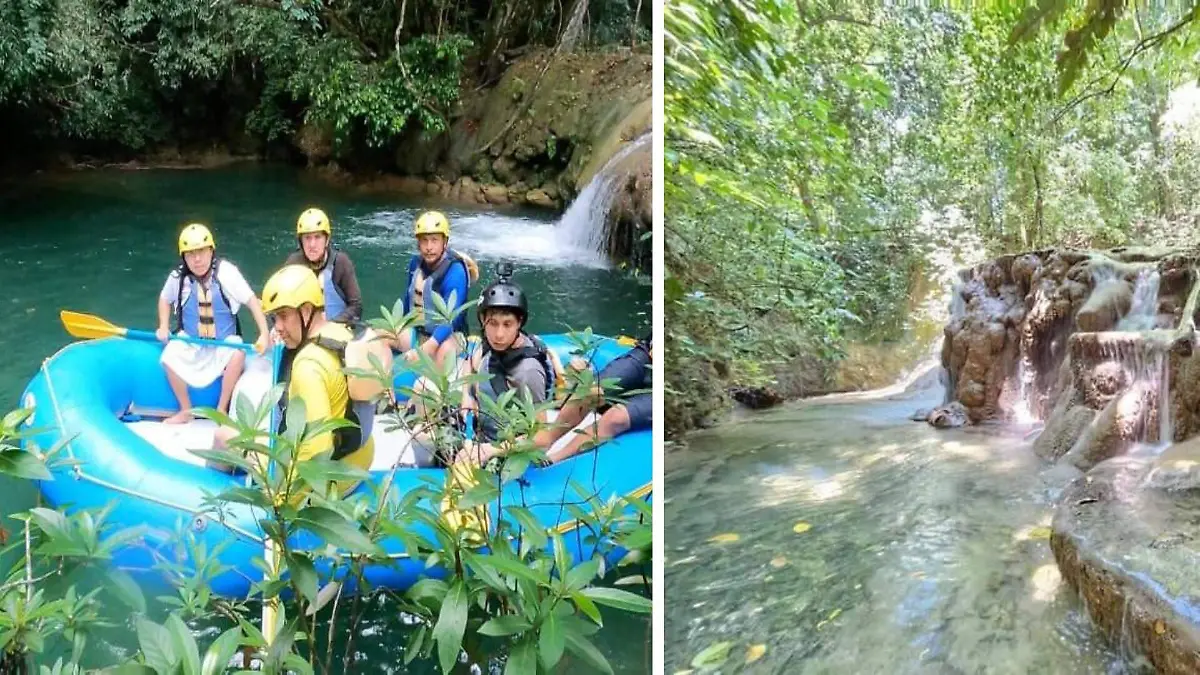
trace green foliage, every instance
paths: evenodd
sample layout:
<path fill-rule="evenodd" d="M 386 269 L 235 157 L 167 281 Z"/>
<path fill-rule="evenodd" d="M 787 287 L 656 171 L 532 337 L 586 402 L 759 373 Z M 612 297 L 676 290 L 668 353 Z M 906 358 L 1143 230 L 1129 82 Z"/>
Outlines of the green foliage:
<path fill-rule="evenodd" d="M 381 146 L 394 142 L 409 123 L 431 132 L 444 129 L 453 105 L 458 101 L 466 63 L 500 58 L 487 52 L 528 45 L 554 46 L 567 6 L 539 0 L 510 0 L 510 12 L 494 12 L 486 2 L 447 3 L 442 0 L 414 0 L 404 3 L 249 0 L 132 0 L 116 3 L 81 0 L 7 0 L 0 11 L 0 120 L 29 129 L 42 141 L 62 139 L 110 143 L 136 149 L 165 140 L 224 139 L 232 124 L 266 141 L 284 137 L 305 121 L 331 127 L 336 142 Z M 645 32 L 650 16 L 645 10 L 639 24 L 624 0 L 596 2 L 599 25 L 593 36 L 595 43 L 628 42 L 631 22 Z M 490 31 L 498 37 L 485 45 L 481 37 Z"/>
<path fill-rule="evenodd" d="M 458 98 L 458 82 L 464 58 L 471 42 L 467 37 L 457 35 L 439 42 L 427 37 L 418 38 L 407 43 L 393 56 L 381 62 L 364 63 L 354 59 L 348 44 L 336 41 L 321 43 L 302 49 L 301 66 L 290 79 L 291 93 L 300 100 L 308 100 L 307 116 L 310 121 L 331 123 L 340 142 L 346 142 L 361 124 L 368 145 L 382 146 L 403 131 L 411 116 L 415 117 L 426 130 L 443 131 L 447 125 L 442 111 L 448 109 Z"/>

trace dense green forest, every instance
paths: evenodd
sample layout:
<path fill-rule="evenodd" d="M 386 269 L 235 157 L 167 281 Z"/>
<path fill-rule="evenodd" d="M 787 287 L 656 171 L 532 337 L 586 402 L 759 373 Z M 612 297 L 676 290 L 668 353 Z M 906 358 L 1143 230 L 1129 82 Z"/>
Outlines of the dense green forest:
<path fill-rule="evenodd" d="M 826 377 L 851 344 L 898 340 L 913 329 L 913 311 L 926 287 L 941 291 L 954 268 L 991 254 L 1052 245 L 1190 244 L 1194 239 L 1200 175 L 1200 129 L 1186 112 L 1197 101 L 1195 57 L 1200 40 L 1195 8 L 1099 1 L 1082 8 L 1051 0 L 1030 8 L 982 5 L 960 10 L 855 2 L 681 0 L 666 6 L 666 291 L 668 427 L 673 432 L 701 424 L 726 407 L 730 387 L 770 385 L 802 368 Z M 809 393 L 795 386 L 783 395 Z"/>
<path fill-rule="evenodd" d="M 503 0 L 496 2 L 466 0 L 6 0 L 0 10 L 0 125 L 26 132 L 7 139 L 0 160 L 60 150 L 110 155 L 166 144 L 258 145 L 283 140 L 305 123 L 330 127 L 336 140 L 353 148 L 387 147 L 411 124 L 430 131 L 443 130 L 463 92 L 494 83 L 513 59 L 538 48 L 569 50 L 599 46 L 646 44 L 651 22 L 651 3 L 634 0 Z"/>

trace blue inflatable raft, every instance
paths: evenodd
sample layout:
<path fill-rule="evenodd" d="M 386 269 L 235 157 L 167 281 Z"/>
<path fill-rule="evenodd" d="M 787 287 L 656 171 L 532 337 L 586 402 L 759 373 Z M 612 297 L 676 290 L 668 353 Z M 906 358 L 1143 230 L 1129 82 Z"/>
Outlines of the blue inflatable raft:
<path fill-rule="evenodd" d="M 204 498 L 245 483 L 245 477 L 230 476 L 208 468 L 189 449 L 209 447 L 215 425 L 205 419 L 182 425 L 163 425 L 153 411 L 173 411 L 177 406 L 159 362 L 162 348 L 158 343 L 111 338 L 70 344 L 45 361 L 22 395 L 22 406 L 36 409 L 26 424 L 43 431 L 25 440 L 47 450 L 62 438 L 70 438 L 61 453 L 78 464 L 54 469 L 54 480 L 38 483 L 49 504 L 73 510 L 112 506 L 107 522 L 120 526 L 147 526 L 144 538 L 116 550 L 112 563 L 149 583 L 164 578 L 155 561 L 168 560 L 192 570 L 195 562 L 180 544 L 180 525 L 187 527 L 209 553 L 220 548 L 219 563 L 231 568 L 213 579 L 212 592 L 223 597 L 246 597 L 262 573 L 251 561 L 263 557 L 264 541 L 256 516 L 263 513 L 243 504 L 226 504 L 224 521 L 202 512 Z M 650 430 L 624 434 L 591 451 L 546 468 L 533 468 L 503 487 L 500 505 L 525 505 L 541 523 L 560 532 L 576 562 L 592 557 L 596 538 L 560 505 L 574 496 L 570 481 L 583 486 L 605 502 L 611 495 L 649 498 L 652 482 L 652 440 Z M 441 570 L 426 568 L 424 560 L 409 558 L 397 540 L 383 541 L 393 564 L 369 566 L 364 575 L 372 586 L 405 589 L 422 576 L 441 576 Z M 380 485 L 395 464 L 402 466 L 407 438 L 381 438 L 383 424 L 375 424 L 376 456 L 369 483 Z M 262 395 L 270 386 L 270 365 L 267 359 L 252 355 L 238 388 L 252 397 Z M 393 490 L 400 495 L 432 478 L 442 481 L 444 469 L 396 469 Z M 628 349 L 611 338 L 601 338 L 591 359 L 598 368 Z M 565 364 L 572 344 L 567 335 L 546 335 L 543 339 Z M 205 390 L 192 390 L 193 405 L 214 406 L 219 392 L 219 380 Z M 316 549 L 314 538 L 304 532 L 295 544 Z M 511 518 L 491 505 L 492 522 Z M 610 565 L 624 553 L 616 549 L 608 554 Z M 319 572 L 326 576 L 331 566 L 327 560 Z M 365 482 L 355 494 L 373 489 Z"/>

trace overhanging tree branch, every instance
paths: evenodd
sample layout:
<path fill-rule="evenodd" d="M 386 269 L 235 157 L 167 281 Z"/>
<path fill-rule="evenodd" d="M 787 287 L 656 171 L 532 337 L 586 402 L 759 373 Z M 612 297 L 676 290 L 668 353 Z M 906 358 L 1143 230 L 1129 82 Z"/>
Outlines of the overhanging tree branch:
<path fill-rule="evenodd" d="M 1068 112 L 1085 101 L 1113 93 L 1121 78 L 1136 57 L 1142 53 L 1158 46 L 1171 35 L 1192 22 L 1195 18 L 1197 10 L 1200 10 L 1199 4 L 1192 11 L 1179 21 L 1161 32 L 1140 40 L 1122 61 L 1109 86 L 1104 89 L 1080 94 L 1065 105 L 1052 117 L 1047 126 L 1057 123 Z"/>

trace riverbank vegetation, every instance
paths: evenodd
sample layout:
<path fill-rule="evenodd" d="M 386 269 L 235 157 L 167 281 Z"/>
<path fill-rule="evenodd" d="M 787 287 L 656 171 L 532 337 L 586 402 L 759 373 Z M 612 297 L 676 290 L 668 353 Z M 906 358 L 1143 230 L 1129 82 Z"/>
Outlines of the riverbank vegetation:
<path fill-rule="evenodd" d="M 666 6 L 666 229 L 667 425 L 670 433 L 710 423 L 727 408 L 730 388 L 775 387 L 786 397 L 828 391 L 851 344 L 899 345 L 921 330 L 922 319 L 937 324 L 954 269 L 997 253 L 1055 245 L 1092 247 L 1147 243 L 1190 243 L 1200 203 L 1192 187 L 1200 178 L 1200 127 L 1190 112 L 1198 100 L 1193 59 L 1200 44 L 1194 8 L 1172 9 L 1145 3 L 1075 6 L 1049 1 L 1031 9 L 983 6 L 959 11 L 862 3 L 683 0 Z"/>
<path fill-rule="evenodd" d="M 25 131 L 5 144 L 0 162 L 62 152 L 117 156 L 166 144 L 182 147 L 219 145 L 234 151 L 266 142 L 285 152 L 283 141 L 307 126 L 332 130 L 333 138 L 362 152 L 387 147 L 408 127 L 443 131 L 464 91 L 494 84 L 511 61 L 527 51 L 549 48 L 564 51 L 603 46 L 632 46 L 648 40 L 651 3 L 621 0 L 580 0 L 570 3 L 524 0 L 450 3 L 443 0 L 398 0 L 394 3 L 252 0 L 130 0 L 113 3 L 13 0 L 0 7 L 0 124 Z"/>

